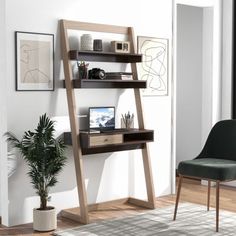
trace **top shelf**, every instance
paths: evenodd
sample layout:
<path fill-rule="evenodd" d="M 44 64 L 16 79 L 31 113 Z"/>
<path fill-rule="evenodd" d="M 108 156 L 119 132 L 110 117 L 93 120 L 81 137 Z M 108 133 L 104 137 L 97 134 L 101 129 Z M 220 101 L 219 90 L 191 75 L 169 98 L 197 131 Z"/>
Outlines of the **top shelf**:
<path fill-rule="evenodd" d="M 133 63 L 142 62 L 142 54 L 122 53 L 105 52 L 89 51 L 84 51 L 73 50 L 69 51 L 69 57 L 71 60 L 84 61 L 89 61 L 106 62 L 110 62 L 129 63 Z"/>

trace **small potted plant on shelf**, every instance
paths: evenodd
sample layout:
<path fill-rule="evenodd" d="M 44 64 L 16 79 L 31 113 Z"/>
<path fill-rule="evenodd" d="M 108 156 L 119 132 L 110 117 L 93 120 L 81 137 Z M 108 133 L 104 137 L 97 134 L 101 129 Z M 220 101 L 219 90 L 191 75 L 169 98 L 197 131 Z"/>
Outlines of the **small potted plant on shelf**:
<path fill-rule="evenodd" d="M 56 229 L 57 225 L 56 215 L 56 211 L 54 207 L 46 205 L 49 199 L 49 189 L 54 186 L 57 182 L 57 177 L 59 173 L 62 169 L 66 162 L 66 157 L 64 156 L 65 146 L 62 140 L 54 138 L 54 121 L 50 120 L 45 114 L 40 117 L 39 122 L 36 129 L 33 131 L 28 131 L 23 134 L 22 140 L 18 140 L 15 135 L 9 132 L 6 133 L 7 140 L 11 145 L 19 150 L 22 155 L 23 159 L 27 162 L 29 169 L 28 174 L 31 180 L 33 186 L 40 198 L 40 207 L 33 210 L 33 226 L 34 230 L 41 231 L 50 231 Z"/>

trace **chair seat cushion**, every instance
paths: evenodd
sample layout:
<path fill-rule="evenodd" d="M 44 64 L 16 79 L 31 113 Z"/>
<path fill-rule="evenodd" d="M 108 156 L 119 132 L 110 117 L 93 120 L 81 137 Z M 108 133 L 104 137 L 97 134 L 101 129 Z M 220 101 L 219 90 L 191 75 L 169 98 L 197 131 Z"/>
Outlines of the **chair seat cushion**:
<path fill-rule="evenodd" d="M 200 159 L 196 159 L 184 161 L 180 162 L 178 168 L 178 173 L 181 175 L 193 177 L 197 177 L 203 179 L 207 179 L 223 181 L 232 180 L 236 179 L 236 161 L 228 160 L 224 159 L 208 158 L 198 158 Z"/>

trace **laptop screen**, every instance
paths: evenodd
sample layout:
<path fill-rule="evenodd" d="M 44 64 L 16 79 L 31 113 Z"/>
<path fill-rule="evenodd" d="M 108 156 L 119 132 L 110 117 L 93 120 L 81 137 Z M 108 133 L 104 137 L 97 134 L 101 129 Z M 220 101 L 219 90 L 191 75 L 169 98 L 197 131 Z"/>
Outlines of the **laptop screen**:
<path fill-rule="evenodd" d="M 90 107 L 89 110 L 89 129 L 100 129 L 98 130 L 107 129 L 115 129 L 115 107 Z"/>

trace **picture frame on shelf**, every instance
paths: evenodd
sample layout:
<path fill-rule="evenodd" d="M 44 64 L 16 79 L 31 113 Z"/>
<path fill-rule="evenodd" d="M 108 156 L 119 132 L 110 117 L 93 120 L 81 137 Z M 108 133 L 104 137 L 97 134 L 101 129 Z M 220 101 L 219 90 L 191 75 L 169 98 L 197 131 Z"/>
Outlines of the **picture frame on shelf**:
<path fill-rule="evenodd" d="M 15 31 L 15 44 L 16 76 L 16 91 L 54 91 L 54 34 L 39 33 L 31 32 Z"/>
<path fill-rule="evenodd" d="M 138 48 L 138 53 L 141 53 L 143 57 L 142 59 L 142 63 L 139 63 L 137 68 L 138 72 L 139 79 L 147 81 L 147 88 L 141 90 L 142 96 L 168 96 L 168 58 L 169 48 L 168 50 L 169 44 L 168 39 L 143 36 L 137 36 Z"/>

